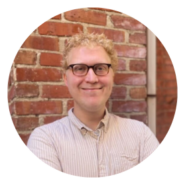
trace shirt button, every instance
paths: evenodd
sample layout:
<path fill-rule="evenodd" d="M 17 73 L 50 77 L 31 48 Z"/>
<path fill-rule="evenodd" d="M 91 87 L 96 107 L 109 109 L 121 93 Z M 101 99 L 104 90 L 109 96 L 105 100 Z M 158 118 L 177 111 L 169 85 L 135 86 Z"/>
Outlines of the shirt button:
<path fill-rule="evenodd" d="M 99 136 L 99 130 L 95 130 L 97 131 L 94 131 L 94 134 L 97 136 Z"/>
<path fill-rule="evenodd" d="M 85 128 L 82 128 L 81 131 L 83 135 L 85 135 L 87 131 Z"/>

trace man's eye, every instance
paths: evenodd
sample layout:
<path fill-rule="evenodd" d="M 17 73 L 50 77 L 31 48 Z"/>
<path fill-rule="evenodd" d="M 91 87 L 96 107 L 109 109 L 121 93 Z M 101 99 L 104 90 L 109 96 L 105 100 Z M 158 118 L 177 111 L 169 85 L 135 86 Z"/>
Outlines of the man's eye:
<path fill-rule="evenodd" d="M 96 68 L 99 70 L 103 70 L 103 68 L 101 67 Z"/>
<path fill-rule="evenodd" d="M 83 70 L 82 66 L 81 68 L 79 67 L 80 68 L 76 68 L 76 70 Z"/>
<path fill-rule="evenodd" d="M 85 69 L 85 67 L 83 66 L 75 66 L 74 70 L 77 71 L 84 71 Z"/>
<path fill-rule="evenodd" d="M 98 66 L 97 69 L 99 71 L 106 70 L 106 67 L 104 66 Z"/>

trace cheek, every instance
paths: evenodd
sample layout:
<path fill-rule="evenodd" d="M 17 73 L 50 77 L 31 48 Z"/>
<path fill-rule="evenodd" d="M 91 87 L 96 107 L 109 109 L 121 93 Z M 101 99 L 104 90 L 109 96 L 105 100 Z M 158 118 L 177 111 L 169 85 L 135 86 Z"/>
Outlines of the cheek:
<path fill-rule="evenodd" d="M 111 79 L 107 79 L 109 80 L 104 81 L 104 84 L 107 90 L 108 91 L 112 91 L 113 84 L 113 80 Z"/>
<path fill-rule="evenodd" d="M 71 78 L 67 80 L 67 82 L 68 86 L 67 87 L 72 91 L 77 89 L 75 88 L 78 88 L 80 86 L 81 82 L 81 80 L 76 78 Z"/>

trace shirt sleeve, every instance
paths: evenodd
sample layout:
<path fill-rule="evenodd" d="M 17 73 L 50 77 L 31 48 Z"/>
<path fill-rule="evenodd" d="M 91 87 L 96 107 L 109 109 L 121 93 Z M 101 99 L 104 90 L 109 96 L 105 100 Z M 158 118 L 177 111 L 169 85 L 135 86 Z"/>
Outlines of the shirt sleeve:
<path fill-rule="evenodd" d="M 150 128 L 146 126 L 144 127 L 143 140 L 143 147 L 141 153 L 142 151 L 141 157 L 141 161 L 145 160 L 146 158 L 152 154 L 159 145 L 159 143 L 156 137 L 150 129 Z"/>
<path fill-rule="evenodd" d="M 52 137 L 44 129 L 40 128 L 36 128 L 32 133 L 29 138 L 27 145 L 30 150 L 40 159 L 47 164 L 56 169 L 62 171 L 60 162 L 57 156 L 57 152 L 55 148 L 54 144 L 52 140 Z"/>

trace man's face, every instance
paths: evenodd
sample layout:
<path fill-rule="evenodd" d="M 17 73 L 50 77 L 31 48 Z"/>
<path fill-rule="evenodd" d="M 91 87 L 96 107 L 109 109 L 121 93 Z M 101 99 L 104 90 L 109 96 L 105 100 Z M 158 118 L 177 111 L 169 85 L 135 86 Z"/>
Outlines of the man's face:
<path fill-rule="evenodd" d="M 109 69 L 109 73 L 104 76 L 97 76 L 91 67 L 88 72 L 85 76 L 75 76 L 73 73 L 71 68 L 68 69 L 64 75 L 64 81 L 69 90 L 70 93 L 74 100 L 74 108 L 79 108 L 88 111 L 92 112 L 95 111 L 99 111 L 105 108 L 106 101 L 107 101 L 110 96 L 112 90 L 114 73 L 111 67 Z M 104 47 L 98 46 L 87 47 L 83 46 L 79 46 L 75 48 L 74 48 L 69 52 L 68 57 L 68 66 L 72 64 L 85 64 L 89 66 L 92 66 L 99 63 L 104 63 L 111 64 L 111 62 L 110 58 L 103 48 Z"/>

